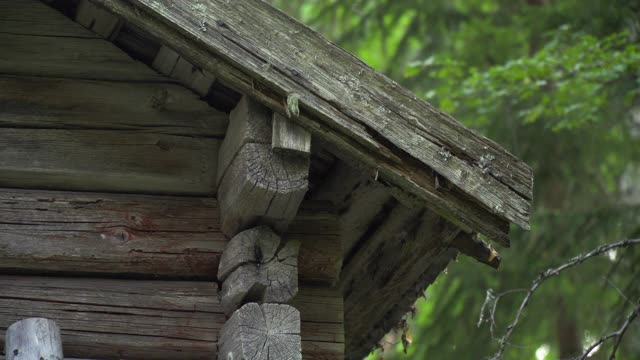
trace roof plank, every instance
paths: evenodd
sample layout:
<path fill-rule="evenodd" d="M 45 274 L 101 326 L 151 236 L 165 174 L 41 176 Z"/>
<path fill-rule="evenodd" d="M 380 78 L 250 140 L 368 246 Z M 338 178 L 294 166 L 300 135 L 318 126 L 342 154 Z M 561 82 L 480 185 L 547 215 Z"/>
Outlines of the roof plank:
<path fill-rule="evenodd" d="M 494 239 L 507 243 L 504 222 L 509 221 L 528 229 L 532 185 L 532 170 L 497 144 L 475 133 L 311 30 L 262 1 L 253 0 L 231 1 L 203 1 L 196 4 L 183 0 L 148 0 L 114 1 L 96 0 L 101 4 L 154 35 L 201 67 L 212 72 L 226 84 L 250 95 L 280 113 L 286 113 L 288 96 L 299 97 L 300 115 L 292 119 L 338 148 L 349 153 L 377 171 L 384 177 L 423 200 L 432 208 L 465 229 L 478 231 Z M 434 171 L 453 185 L 449 190 L 434 185 Z M 501 220 L 488 220 L 491 216 Z"/>

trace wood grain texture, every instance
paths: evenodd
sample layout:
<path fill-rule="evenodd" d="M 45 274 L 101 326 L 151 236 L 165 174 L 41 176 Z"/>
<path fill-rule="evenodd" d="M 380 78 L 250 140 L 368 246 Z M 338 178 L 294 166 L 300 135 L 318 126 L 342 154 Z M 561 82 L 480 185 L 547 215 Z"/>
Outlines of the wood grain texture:
<path fill-rule="evenodd" d="M 87 30 L 79 24 L 69 19 L 37 0 L 0 0 L 0 27 L 3 32 L 19 35 L 46 35 L 54 37 L 69 37 L 93 39 L 97 39 L 101 37 L 93 32 Z"/>
<path fill-rule="evenodd" d="M 273 135 L 272 136 L 272 148 L 276 151 L 281 151 L 297 153 L 307 156 L 310 156 L 311 148 L 311 135 L 308 131 L 277 113 L 273 113 L 272 126 Z"/>
<path fill-rule="evenodd" d="M 323 287 L 302 287 L 290 304 L 301 311 L 302 343 L 303 359 L 332 360 L 344 360 L 344 312 L 342 295 L 339 289 Z"/>
<path fill-rule="evenodd" d="M 388 208 L 398 202 L 393 197 L 390 189 L 378 182 L 374 178 L 358 169 L 342 161 L 338 161 L 327 174 L 323 183 L 312 194 L 313 199 L 329 201 L 337 208 L 340 214 L 342 248 L 344 257 L 349 257 L 351 253 L 357 251 L 357 244 L 369 229 L 375 228 L 376 224 L 382 222 L 388 214 Z"/>
<path fill-rule="evenodd" d="M 227 243 L 221 257 L 218 272 L 218 281 L 222 283 L 220 295 L 222 305 L 226 314 L 230 316 L 243 305 L 250 302 L 263 303 L 287 303 L 298 293 L 298 256 L 300 243 L 296 241 L 284 241 L 267 226 L 259 226 L 241 232 L 236 235 Z"/>
<path fill-rule="evenodd" d="M 95 5 L 87 0 L 81 0 L 77 7 L 75 20 L 83 26 L 104 38 L 111 39 L 115 38 L 119 30 L 123 23 L 119 18 L 102 8 Z"/>
<path fill-rule="evenodd" d="M 0 276 L 0 340 L 4 340 L 4 331 L 12 323 L 21 318 L 33 316 L 42 316 L 56 321 L 61 328 L 65 349 L 65 355 L 71 358 L 176 360 L 181 359 L 215 359 L 217 340 L 225 320 L 219 303 L 215 284 L 203 282 L 114 280 L 46 277 Z M 336 324 L 328 321 L 313 322 L 318 313 L 325 311 L 332 320 L 340 316 L 330 312 L 339 308 L 340 297 L 329 298 L 323 302 L 337 304 L 332 307 L 322 308 L 322 302 L 303 301 L 298 304 L 302 321 L 302 346 L 320 351 L 302 357 L 306 360 L 339 359 L 329 346 L 320 347 L 322 343 L 332 344 L 335 349 L 342 345 L 332 334 L 340 334 Z M 307 290 L 302 288 L 299 297 L 307 299 L 316 295 L 304 295 Z M 322 290 L 312 289 L 310 294 L 315 294 Z"/>
<path fill-rule="evenodd" d="M 39 1 L 35 0 L 2 0 L 0 4 L 0 40 L 2 46 L 2 55 L 0 59 L 0 74 L 71 78 L 129 81 L 168 82 L 173 81 L 150 69 L 144 64 L 136 61 L 108 41 Z"/>
<path fill-rule="evenodd" d="M 307 192 L 310 161 L 309 157 L 298 154 L 275 152 L 271 146 L 272 125 L 270 110 L 245 96 L 234 109 L 230 115 L 230 124 L 220 150 L 218 162 L 219 181 L 218 191 L 221 207 L 222 229 L 225 234 L 232 236 L 259 223 L 269 225 L 280 232 L 284 232 L 296 214 L 299 206 Z"/>
<path fill-rule="evenodd" d="M 174 78 L 184 85 L 192 90 L 201 96 L 207 95 L 215 79 L 211 74 L 193 65 L 187 60 L 168 47 L 162 45 L 153 61 L 152 67 L 164 75 Z"/>
<path fill-rule="evenodd" d="M 413 303 L 457 254 L 456 250 L 449 247 L 450 242 L 462 231 L 432 211 L 416 211 L 398 203 L 389 214 L 360 246 L 357 252 L 345 264 L 341 280 L 345 303 L 346 354 L 348 359 L 360 359 L 366 356 L 380 339 L 397 324 Z"/>
<path fill-rule="evenodd" d="M 290 305 L 280 304 L 266 304 L 248 303 L 236 311 L 225 324 L 220 335 L 218 360 L 234 359 L 253 360 L 302 360 L 302 353 L 300 333 L 300 312 Z"/>
<path fill-rule="evenodd" d="M 43 318 L 26 318 L 13 323 L 6 331 L 5 340 L 5 351 L 9 360 L 32 360 L 36 359 L 57 360 L 64 360 L 60 330 L 55 321 Z"/>
<path fill-rule="evenodd" d="M 4 330 L 13 320 L 28 316 L 40 316 L 55 320 L 61 328 L 66 356 L 92 358 L 171 359 L 208 359 L 215 353 L 219 330 L 226 320 L 218 304 L 216 285 L 212 283 L 148 281 L 123 281 L 96 279 L 42 278 L 2 276 L 0 280 L 0 330 L 4 338 Z"/>
<path fill-rule="evenodd" d="M 199 278 L 212 280 L 216 278 L 220 256 L 228 239 L 220 231 L 219 211 L 216 200 L 209 198 L 83 193 L 6 189 L 0 189 L 0 271 L 43 274 L 62 273 L 78 275 L 88 274 L 115 277 L 132 276 L 150 278 Z M 300 279 L 304 282 L 335 284 L 339 276 L 341 260 L 337 218 L 323 205 L 309 202 L 304 204 L 286 236 L 286 240 L 300 242 Z"/>
<path fill-rule="evenodd" d="M 228 2 L 208 1 L 196 6 L 189 1 L 136 0 L 132 2 L 96 0 L 101 4 L 147 31 L 239 91 L 250 95 L 282 114 L 286 113 L 286 100 L 291 93 L 299 97 L 300 116 L 294 120 L 343 152 L 374 169 L 378 169 L 381 176 L 417 197 L 425 204 L 465 229 L 473 229 L 508 244 L 508 230 L 503 221 L 510 221 L 528 229 L 533 179 L 531 169 L 495 143 L 471 131 L 449 116 L 441 112 L 304 26 L 262 1 L 250 0 Z M 433 171 L 451 185 L 451 189 L 438 189 Z M 252 14 L 252 21 L 245 21 L 247 12 Z"/>
<path fill-rule="evenodd" d="M 133 131 L 22 129 L 5 128 L 0 131 L 0 186 L 27 188 L 38 188 L 89 191 L 157 193 L 203 195 L 215 194 L 215 179 L 217 152 L 220 140 L 215 139 L 187 137 Z"/>
<path fill-rule="evenodd" d="M 228 124 L 228 115 L 214 110 L 190 91 L 178 85 L 157 83 L 137 83 L 59 79 L 35 77 L 0 76 L 0 127 L 20 128 L 80 129 L 121 130 L 134 130 L 146 133 L 223 138 Z"/>

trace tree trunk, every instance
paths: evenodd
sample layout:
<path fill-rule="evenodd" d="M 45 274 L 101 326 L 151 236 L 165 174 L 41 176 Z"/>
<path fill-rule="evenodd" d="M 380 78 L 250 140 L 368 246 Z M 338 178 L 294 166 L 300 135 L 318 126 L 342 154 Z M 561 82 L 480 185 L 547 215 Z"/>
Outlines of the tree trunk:
<path fill-rule="evenodd" d="M 558 309 L 556 326 L 559 354 L 559 359 L 568 359 L 573 358 L 582 354 L 582 343 L 577 321 L 575 316 L 574 309 L 568 306 L 567 305 L 562 297 L 560 297 L 557 302 L 557 309 Z"/>

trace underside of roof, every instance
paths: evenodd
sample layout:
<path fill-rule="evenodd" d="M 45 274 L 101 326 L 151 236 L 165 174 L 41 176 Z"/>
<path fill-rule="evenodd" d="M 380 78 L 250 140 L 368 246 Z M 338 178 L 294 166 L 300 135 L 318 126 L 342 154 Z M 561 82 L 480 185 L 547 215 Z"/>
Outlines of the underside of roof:
<path fill-rule="evenodd" d="M 287 115 L 314 135 L 335 147 L 339 153 L 356 160 L 380 181 L 399 189 L 407 196 L 437 212 L 466 231 L 478 232 L 505 246 L 509 245 L 509 223 L 528 229 L 532 195 L 533 177 L 531 168 L 494 142 L 475 133 L 458 122 L 302 24 L 261 0 L 207 1 L 175 0 L 94 0 L 99 4 L 156 37 L 163 43 L 177 51 L 233 89 L 249 95 L 275 111 Z"/>

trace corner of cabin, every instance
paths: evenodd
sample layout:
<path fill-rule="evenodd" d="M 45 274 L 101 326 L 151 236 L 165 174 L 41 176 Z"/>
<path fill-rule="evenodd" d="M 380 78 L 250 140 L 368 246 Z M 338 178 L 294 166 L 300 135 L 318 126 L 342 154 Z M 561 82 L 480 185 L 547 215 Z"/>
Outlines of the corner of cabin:
<path fill-rule="evenodd" d="M 189 1 L 116 0 L 72 1 L 0 0 L 0 150 L 0 307 L 0 338 L 12 323 L 31 316 L 54 320 L 60 328 L 65 356 L 83 358 L 182 359 L 241 358 L 259 346 L 282 351 L 277 359 L 358 359 L 364 357 L 409 309 L 418 296 L 460 252 L 497 269 L 501 260 L 493 246 L 478 238 L 477 233 L 507 247 L 510 223 L 528 227 L 532 180 L 531 169 L 493 142 L 474 133 L 263 1 L 205 1 L 195 6 Z M 245 13 L 256 14 L 252 23 L 242 20 Z M 276 339 L 266 335 L 273 332 L 284 334 Z"/>

